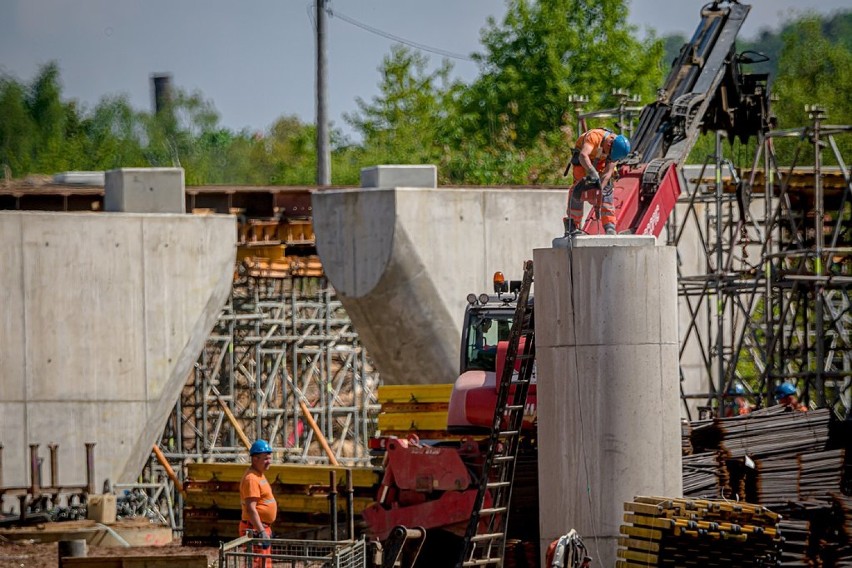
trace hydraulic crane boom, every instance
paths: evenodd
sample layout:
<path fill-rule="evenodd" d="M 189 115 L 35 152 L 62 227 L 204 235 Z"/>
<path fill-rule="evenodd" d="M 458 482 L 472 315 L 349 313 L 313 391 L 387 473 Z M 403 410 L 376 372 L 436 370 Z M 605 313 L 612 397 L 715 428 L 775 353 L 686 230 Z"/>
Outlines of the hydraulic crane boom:
<path fill-rule="evenodd" d="M 768 111 L 767 75 L 741 75 L 739 64 L 753 62 L 735 53 L 735 39 L 751 7 L 734 1 L 717 1 L 706 5 L 701 12 L 701 21 L 690 41 L 683 46 L 655 102 L 643 108 L 636 131 L 632 138 L 632 153 L 619 168 L 619 177 L 614 186 L 617 231 L 658 235 L 682 191 L 676 168 L 686 160 L 700 133 L 712 130 L 726 130 L 731 138 L 735 136 L 745 139 L 764 128 Z M 590 219 L 585 228 L 589 234 L 601 232 L 600 224 Z"/>

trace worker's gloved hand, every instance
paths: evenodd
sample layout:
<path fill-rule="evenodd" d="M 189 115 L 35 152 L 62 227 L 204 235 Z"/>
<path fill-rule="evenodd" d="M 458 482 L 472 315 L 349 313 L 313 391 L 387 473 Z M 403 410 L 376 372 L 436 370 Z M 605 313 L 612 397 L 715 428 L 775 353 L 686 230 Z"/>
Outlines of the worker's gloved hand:
<path fill-rule="evenodd" d="M 601 182 L 600 177 L 596 177 L 588 176 L 586 178 L 586 187 L 600 188 L 601 186 Z"/>
<path fill-rule="evenodd" d="M 271 538 L 271 530 L 267 530 L 265 531 L 254 531 L 253 536 L 256 539 L 262 539 L 260 545 L 261 549 L 268 549 L 271 547 L 271 543 L 269 539 Z"/>

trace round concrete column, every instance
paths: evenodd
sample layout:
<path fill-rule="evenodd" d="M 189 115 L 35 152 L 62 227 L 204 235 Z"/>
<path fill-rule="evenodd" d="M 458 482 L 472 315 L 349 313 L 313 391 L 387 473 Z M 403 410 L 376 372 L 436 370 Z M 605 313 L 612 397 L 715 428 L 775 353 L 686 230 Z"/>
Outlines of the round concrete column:
<path fill-rule="evenodd" d="M 624 503 L 637 495 L 682 496 L 678 377 L 678 346 L 675 248 L 655 246 L 653 236 L 577 237 L 572 248 L 540 249 L 535 250 L 535 279 L 540 528 L 542 552 L 553 539 L 576 528 L 598 566 L 614 566 Z"/>

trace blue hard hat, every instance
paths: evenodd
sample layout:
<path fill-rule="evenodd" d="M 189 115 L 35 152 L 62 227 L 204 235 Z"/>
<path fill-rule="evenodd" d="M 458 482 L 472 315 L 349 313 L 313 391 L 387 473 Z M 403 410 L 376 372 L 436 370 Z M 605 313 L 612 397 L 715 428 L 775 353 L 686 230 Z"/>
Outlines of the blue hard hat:
<path fill-rule="evenodd" d="M 251 446 L 250 451 L 250 455 L 272 453 L 272 449 L 268 442 L 261 439 L 257 439 Z"/>
<path fill-rule="evenodd" d="M 738 383 L 733 383 L 729 388 L 726 394 L 732 396 L 745 395 L 745 389 L 742 384 Z"/>
<path fill-rule="evenodd" d="M 622 135 L 617 135 L 612 143 L 610 151 L 610 159 L 614 161 L 620 160 L 626 157 L 630 153 L 631 147 L 629 140 Z"/>
<path fill-rule="evenodd" d="M 788 382 L 783 382 L 777 386 L 774 392 L 775 399 L 780 400 L 788 396 L 797 394 L 797 390 L 795 386 Z"/>

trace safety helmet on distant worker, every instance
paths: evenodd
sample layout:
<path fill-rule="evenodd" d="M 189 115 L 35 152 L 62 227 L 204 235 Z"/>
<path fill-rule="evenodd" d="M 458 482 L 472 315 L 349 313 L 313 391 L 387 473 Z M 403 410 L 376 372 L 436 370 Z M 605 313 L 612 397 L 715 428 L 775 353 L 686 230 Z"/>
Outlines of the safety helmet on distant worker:
<path fill-rule="evenodd" d="M 797 394 L 797 390 L 795 386 L 788 382 L 783 382 L 777 386 L 774 392 L 774 394 L 776 401 L 780 400 L 786 397 Z"/>
<path fill-rule="evenodd" d="M 272 453 L 272 449 L 268 442 L 262 439 L 257 439 L 251 446 L 250 451 L 250 455 L 255 456 L 253 455 Z"/>
<path fill-rule="evenodd" d="M 741 396 L 746 394 L 745 389 L 742 384 L 738 383 L 733 383 L 728 389 L 726 394 L 730 396 Z"/>
<path fill-rule="evenodd" d="M 617 135 L 612 143 L 609 155 L 611 160 L 616 161 L 623 159 L 630 153 L 631 147 L 629 140 L 624 135 Z"/>

